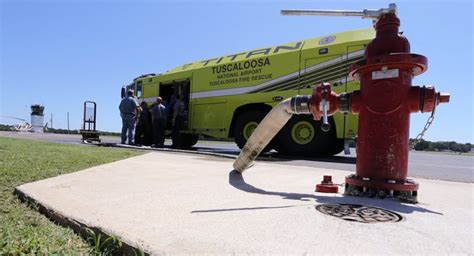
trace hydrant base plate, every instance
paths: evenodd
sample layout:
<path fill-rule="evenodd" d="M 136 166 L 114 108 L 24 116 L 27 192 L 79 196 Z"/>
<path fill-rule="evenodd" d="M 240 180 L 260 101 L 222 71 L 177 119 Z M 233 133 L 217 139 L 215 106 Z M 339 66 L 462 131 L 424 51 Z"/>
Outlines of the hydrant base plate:
<path fill-rule="evenodd" d="M 356 175 L 347 176 L 345 180 L 346 184 L 373 189 L 380 189 L 398 191 L 403 191 L 408 192 L 413 191 L 417 191 L 419 184 L 412 180 L 408 179 L 401 181 L 393 181 L 391 182 L 387 180 L 372 180 L 374 179 L 360 177 Z"/>
<path fill-rule="evenodd" d="M 387 198 L 394 198 L 404 202 L 411 203 L 417 203 L 417 191 L 403 191 L 391 190 L 372 188 L 362 187 L 346 183 L 345 188 L 344 194 L 349 196 L 370 197 L 374 197 L 382 199 Z"/>

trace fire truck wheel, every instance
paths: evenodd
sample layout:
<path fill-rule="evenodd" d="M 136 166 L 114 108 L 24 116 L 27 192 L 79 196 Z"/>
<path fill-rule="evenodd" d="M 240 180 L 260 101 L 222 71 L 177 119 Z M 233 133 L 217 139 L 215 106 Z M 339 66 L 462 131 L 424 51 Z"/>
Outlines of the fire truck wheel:
<path fill-rule="evenodd" d="M 263 111 L 257 110 L 252 110 L 240 114 L 237 118 L 234 127 L 233 131 L 234 139 L 239 148 L 242 148 L 250 137 L 261 121 L 265 117 L 267 113 Z M 271 144 L 262 151 L 266 152 L 271 150 Z"/>
<path fill-rule="evenodd" d="M 327 156 L 331 156 L 336 155 L 343 151 L 344 147 L 344 139 L 334 139 L 334 140 L 327 152 Z"/>
<path fill-rule="evenodd" d="M 321 129 L 321 121 L 314 121 L 310 115 L 293 115 L 293 116 L 277 135 L 276 145 L 275 148 L 279 153 L 292 155 L 305 156 L 318 156 L 329 155 L 334 152 L 333 145 L 336 141 L 336 135 L 334 122 L 331 117 L 329 120 L 332 128 L 329 132 L 323 132 Z"/>
<path fill-rule="evenodd" d="M 181 134 L 182 147 L 187 148 L 189 148 L 196 144 L 198 142 L 199 136 L 194 134 L 182 133 L 184 134 Z"/>

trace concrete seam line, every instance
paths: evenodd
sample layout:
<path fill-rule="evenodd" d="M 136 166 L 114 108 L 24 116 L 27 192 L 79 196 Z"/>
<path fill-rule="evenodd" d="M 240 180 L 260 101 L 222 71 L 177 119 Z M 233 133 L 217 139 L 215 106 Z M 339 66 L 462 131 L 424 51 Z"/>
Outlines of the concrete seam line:
<path fill-rule="evenodd" d="M 206 152 L 195 151 L 191 150 L 175 149 L 167 148 L 163 149 L 155 148 L 145 148 L 134 146 L 124 146 L 116 144 L 117 145 L 106 145 L 109 147 L 116 147 L 121 148 L 134 149 L 148 151 L 170 152 L 185 153 L 201 155 L 205 155 L 214 156 L 232 159 L 237 159 L 238 156 L 220 153 Z M 278 161 L 285 160 L 289 161 L 294 159 L 289 158 L 285 158 L 277 157 L 279 158 L 272 157 L 260 156 L 256 158 L 258 159 L 256 160 L 266 161 Z M 95 145 L 100 146 L 105 146 L 100 144 L 95 144 Z"/>
<path fill-rule="evenodd" d="M 188 153 L 190 154 L 201 155 L 215 156 L 220 157 L 233 159 L 237 159 L 237 156 L 233 155 L 218 153 L 197 151 L 181 149 L 173 149 L 165 148 L 167 149 L 151 148 L 130 147 L 125 147 L 117 146 L 115 147 L 126 148 L 131 148 L 135 149 L 152 151 L 167 152 Z M 257 157 L 257 160 L 266 161 L 273 161 L 290 160 L 292 159 L 287 158 L 278 158 L 262 156 Z"/>

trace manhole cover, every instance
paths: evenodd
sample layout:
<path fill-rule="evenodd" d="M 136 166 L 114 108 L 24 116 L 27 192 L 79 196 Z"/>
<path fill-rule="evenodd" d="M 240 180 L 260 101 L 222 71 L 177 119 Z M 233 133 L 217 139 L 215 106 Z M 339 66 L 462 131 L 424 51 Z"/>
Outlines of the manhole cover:
<path fill-rule="evenodd" d="M 399 222 L 403 220 L 403 218 L 400 214 L 381 208 L 369 206 L 360 205 L 352 204 L 324 204 L 320 205 L 317 205 L 316 208 L 319 212 L 345 220 L 350 221 L 365 223 L 388 222 Z"/>

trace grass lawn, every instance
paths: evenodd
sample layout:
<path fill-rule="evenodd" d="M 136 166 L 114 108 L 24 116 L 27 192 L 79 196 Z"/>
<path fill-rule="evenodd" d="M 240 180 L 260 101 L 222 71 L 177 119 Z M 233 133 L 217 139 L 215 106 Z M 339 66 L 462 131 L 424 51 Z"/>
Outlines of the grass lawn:
<path fill-rule="evenodd" d="M 124 149 L 62 144 L 0 137 L 0 255 L 7 254 L 49 254 L 72 255 L 97 253 L 92 246 L 75 234 L 72 230 L 58 226 L 36 211 L 20 201 L 13 195 L 14 187 L 22 184 L 77 171 L 90 167 L 143 154 L 139 151 Z"/>

